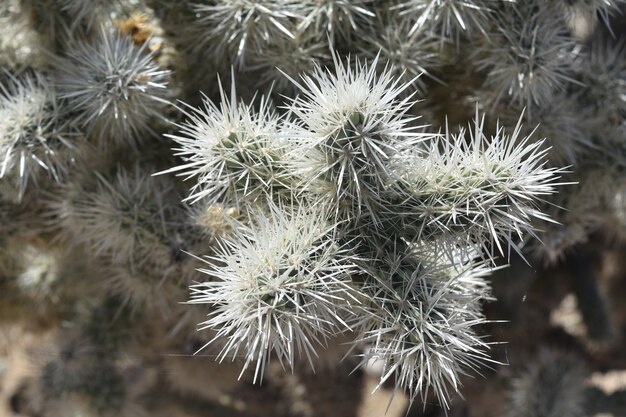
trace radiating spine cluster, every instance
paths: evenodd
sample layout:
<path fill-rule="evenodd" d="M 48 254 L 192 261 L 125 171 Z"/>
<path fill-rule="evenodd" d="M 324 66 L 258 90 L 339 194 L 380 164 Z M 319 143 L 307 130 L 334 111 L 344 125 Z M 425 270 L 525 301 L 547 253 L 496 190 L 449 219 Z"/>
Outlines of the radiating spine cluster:
<path fill-rule="evenodd" d="M 35 181 L 42 170 L 58 183 L 67 170 L 67 165 L 71 163 L 71 156 L 76 150 L 71 129 L 63 122 L 59 100 L 47 77 L 38 74 L 28 75 L 19 78 L 9 75 L 6 85 L 0 85 L 0 113 L 2 117 L 0 124 L 0 179 L 7 178 L 16 185 L 20 200 L 24 194 L 28 183 Z"/>
<path fill-rule="evenodd" d="M 85 134 L 98 140 L 102 147 L 107 147 L 111 141 L 121 141 L 125 143 L 135 141 L 140 135 L 150 131 L 150 121 L 162 117 L 162 110 L 167 101 L 165 97 L 167 79 L 169 71 L 162 69 L 154 59 L 154 53 L 148 50 L 148 45 L 137 46 L 127 37 L 115 30 L 102 29 L 94 42 L 78 40 L 64 57 L 57 59 L 57 87 L 61 98 L 67 101 L 69 109 L 76 114 L 75 122 L 84 130 Z"/>

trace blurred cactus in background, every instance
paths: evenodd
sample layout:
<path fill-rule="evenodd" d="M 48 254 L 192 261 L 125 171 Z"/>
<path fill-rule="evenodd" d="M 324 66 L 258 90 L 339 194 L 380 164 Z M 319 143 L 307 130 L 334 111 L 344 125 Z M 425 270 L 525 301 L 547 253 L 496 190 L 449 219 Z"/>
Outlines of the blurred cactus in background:
<path fill-rule="evenodd" d="M 0 12 L 0 415 L 37 417 L 130 416 L 381 416 L 581 416 L 624 412 L 626 377 L 616 372 L 626 366 L 624 292 L 626 210 L 626 0 L 2 0 Z"/>

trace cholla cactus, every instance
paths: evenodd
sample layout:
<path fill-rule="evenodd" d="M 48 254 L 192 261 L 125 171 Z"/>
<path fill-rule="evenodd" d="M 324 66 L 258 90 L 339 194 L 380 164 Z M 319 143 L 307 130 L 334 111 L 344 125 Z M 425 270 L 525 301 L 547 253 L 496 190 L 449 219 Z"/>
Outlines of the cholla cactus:
<path fill-rule="evenodd" d="M 107 147 L 111 141 L 136 143 L 139 135 L 150 131 L 150 122 L 163 116 L 161 110 L 167 102 L 165 98 L 168 71 L 159 67 L 154 60 L 154 53 L 147 49 L 148 45 L 137 46 L 127 37 L 114 30 L 102 28 L 95 42 L 80 40 L 56 63 L 58 96 L 67 101 L 69 109 L 77 115 L 75 120 L 84 129 L 86 134 L 98 141 L 102 147 Z"/>
<path fill-rule="evenodd" d="M 300 2 L 301 14 L 304 18 L 299 25 L 299 31 L 309 29 L 315 33 L 321 34 L 327 33 L 333 45 L 335 38 L 350 39 L 351 32 L 358 35 L 358 31 L 370 24 L 375 15 L 372 7 L 376 0 L 305 0 Z"/>
<path fill-rule="evenodd" d="M 565 94 L 558 94 L 533 112 L 528 123 L 523 126 L 523 134 L 532 139 L 543 141 L 542 147 L 547 150 L 548 159 L 553 163 L 564 165 L 572 164 L 587 151 L 597 147 L 588 135 L 589 125 L 588 121 L 580 116 L 581 112 L 587 111 L 575 100 L 571 100 L 571 97 Z M 515 124 L 519 115 L 518 109 L 511 109 L 503 114 L 503 123 Z"/>
<path fill-rule="evenodd" d="M 298 17 L 294 12 L 293 2 L 285 0 L 258 1 L 254 0 L 226 0 L 212 4 L 198 4 L 193 7 L 199 17 L 198 21 L 202 24 L 201 41 L 200 45 L 208 51 L 209 56 L 218 62 L 227 57 L 232 57 L 232 61 L 242 68 L 246 62 L 247 56 L 251 51 L 262 51 L 266 45 L 274 38 L 284 36 L 293 37 L 291 20 Z"/>
<path fill-rule="evenodd" d="M 222 200 L 234 204 L 253 202 L 267 193 L 289 188 L 293 179 L 285 173 L 284 165 L 287 144 L 278 132 L 278 116 L 265 97 L 261 97 L 258 111 L 253 111 L 252 105 L 242 105 L 237 102 L 234 78 L 229 101 L 220 83 L 220 93 L 222 100 L 219 109 L 205 97 L 203 109 L 192 109 L 185 113 L 189 120 L 180 126 L 182 135 L 170 135 L 181 147 L 176 149 L 187 163 L 169 171 L 178 171 L 189 178 L 198 177 L 188 199 L 195 201 L 207 196 L 214 201 Z"/>
<path fill-rule="evenodd" d="M 626 81 L 623 76 L 626 71 L 626 45 L 622 42 L 615 45 L 604 43 L 593 43 L 589 52 L 584 57 L 581 70 L 581 80 L 584 86 L 579 93 L 579 102 L 586 110 L 590 119 L 595 119 L 599 123 L 595 127 L 602 128 L 607 122 L 611 125 L 619 124 L 626 113 Z"/>
<path fill-rule="evenodd" d="M 0 179 L 9 178 L 17 187 L 19 200 L 23 196 L 28 183 L 36 180 L 42 170 L 56 181 L 60 181 L 70 162 L 72 153 L 76 154 L 76 145 L 70 129 L 66 127 L 61 115 L 61 110 L 56 93 L 51 86 L 48 78 L 38 74 L 17 78 L 9 74 L 7 85 L 0 85 L 0 113 L 2 117 L 0 124 Z"/>
<path fill-rule="evenodd" d="M 327 222 L 328 214 L 303 209 L 273 206 L 268 213 L 260 212 L 250 219 L 251 225 L 237 229 L 232 240 L 222 242 L 217 257 L 222 265 L 213 265 L 201 271 L 219 280 L 192 286 L 192 303 L 207 303 L 220 305 L 201 327 L 218 329 L 217 336 L 227 340 L 219 356 L 220 361 L 245 349 L 245 362 L 242 372 L 252 363 L 256 361 L 254 379 L 261 379 L 271 352 L 275 352 L 282 363 L 293 368 L 296 352 L 305 354 L 311 364 L 317 347 L 331 334 L 349 329 L 343 316 L 349 313 L 349 306 L 357 301 L 352 293 L 348 275 L 356 270 L 347 250 L 336 243 L 335 225 Z"/>
<path fill-rule="evenodd" d="M 493 94 L 492 100 L 496 103 L 505 98 L 527 108 L 530 116 L 532 107 L 546 104 L 558 91 L 563 91 L 569 82 L 574 82 L 573 73 L 575 60 L 576 44 L 569 35 L 564 21 L 557 16 L 544 13 L 545 3 L 534 1 L 521 2 L 506 8 L 507 12 L 498 15 L 497 25 L 499 34 L 494 37 L 495 46 L 489 43 L 485 43 L 483 51 L 490 51 L 476 61 L 479 67 L 488 71 L 486 85 Z"/>
<path fill-rule="evenodd" d="M 418 127 L 410 123 L 417 119 L 406 115 L 412 104 L 411 97 L 398 98 L 409 86 L 394 78 L 388 70 L 378 77 L 376 73 L 376 60 L 369 66 L 365 64 L 342 64 L 335 55 L 335 75 L 318 67 L 313 74 L 302 76 L 302 84 L 294 80 L 302 94 L 290 103 L 289 109 L 295 121 L 286 128 L 286 135 L 298 142 L 294 154 L 294 167 L 304 181 L 304 187 L 317 190 L 320 198 L 344 205 L 350 209 L 346 217 L 359 216 L 363 210 L 374 213 L 381 193 L 392 177 L 390 162 L 394 154 L 423 140 L 430 135 L 418 131 Z"/>
<path fill-rule="evenodd" d="M 218 404 L 221 414 L 250 414 L 249 401 L 274 401 L 264 414 L 297 414 L 294 399 L 335 384 L 319 384 L 307 370 L 334 357 L 324 350 L 340 340 L 349 366 L 364 370 L 349 377 L 351 390 L 362 386 L 405 393 L 407 401 L 456 408 L 461 394 L 468 393 L 466 414 L 487 416 L 476 404 L 476 384 L 464 376 L 482 372 L 485 392 L 503 394 L 500 363 L 524 356 L 537 345 L 575 343 L 591 367 L 603 371 L 621 361 L 618 334 L 609 325 L 622 323 L 621 285 L 604 262 L 621 257 L 591 256 L 612 244 L 615 252 L 626 235 L 626 56 L 622 28 L 624 0 L 79 0 L 7 0 L 0 4 L 0 330 L 18 325 L 37 330 L 31 343 L 58 354 L 42 362 L 29 353 L 28 379 L 5 385 L 7 340 L 0 335 L 0 415 L 6 403 L 18 415 L 56 416 L 171 415 L 198 415 Z M 569 364 L 555 371 L 544 362 L 562 363 L 561 356 L 547 356 L 514 383 L 510 406 L 544 415 L 582 415 L 581 403 L 550 403 L 549 396 L 580 397 L 584 380 Z M 219 375 L 197 371 L 179 388 L 190 366 L 180 364 L 193 352 L 202 352 L 193 361 L 233 361 L 218 374 L 267 384 L 253 393 L 242 386 L 220 387 Z M 579 308 L 587 333 L 572 325 L 551 332 L 568 309 Z M 328 415 L 318 402 L 307 400 L 307 415 Z M 131 383 L 134 375 L 152 374 L 146 385 Z M 512 279 L 488 278 L 497 268 Z M 489 407 L 493 415 L 520 414 Z M 532 314 L 532 326 L 515 326 Z M 5 398 L 4 390 L 24 386 Z M 169 354 L 182 354 L 173 365 Z M 535 270 L 546 276 L 531 280 Z"/>
<path fill-rule="evenodd" d="M 487 343 L 475 334 L 474 327 L 486 322 L 480 308 L 481 301 L 489 298 L 489 288 L 483 277 L 491 271 L 486 264 L 451 264 L 443 254 L 431 253 L 422 254 L 418 253 L 410 255 L 391 253 L 390 259 L 371 265 L 371 281 L 364 288 L 372 315 L 361 322 L 361 342 L 371 345 L 363 359 L 362 365 L 372 360 L 382 361 L 380 384 L 395 379 L 395 386 L 407 388 L 413 400 L 418 394 L 424 399 L 429 389 L 433 390 L 438 399 L 446 406 L 449 396 L 448 388 L 458 389 L 461 375 L 468 370 L 477 368 L 487 360 Z"/>
<path fill-rule="evenodd" d="M 371 345 L 363 364 L 374 358 L 384 361 L 381 384 L 395 374 L 396 386 L 407 389 L 412 399 L 432 388 L 445 405 L 448 397 L 448 383 L 457 388 L 460 374 L 485 359 L 485 344 L 472 330 L 484 321 L 478 302 L 489 297 L 489 287 L 482 278 L 489 270 L 489 261 L 476 261 L 480 246 L 494 245 L 501 251 L 515 245 L 514 237 L 533 232 L 532 217 L 547 219 L 534 205 L 553 192 L 561 169 L 544 167 L 542 143 L 520 139 L 521 120 L 509 136 L 500 127 L 489 140 L 478 116 L 468 145 L 464 133 L 442 137 L 422 132 L 407 113 L 414 102 L 400 94 L 408 87 L 386 70 L 377 77 L 375 64 L 344 64 L 336 55 L 334 73 L 319 68 L 295 82 L 302 94 L 290 102 L 278 129 L 275 117 L 268 131 L 255 132 L 257 118 L 267 124 L 266 102 L 262 101 L 259 114 L 245 106 L 235 107 L 235 96 L 221 95 L 221 112 L 211 103 L 196 111 L 192 123 L 180 126 L 185 136 L 174 136 L 185 159 L 193 161 L 172 169 L 199 176 L 197 197 L 213 201 L 216 194 L 227 202 L 234 200 L 223 190 L 225 186 L 244 188 L 230 194 L 246 196 L 249 190 L 237 185 L 241 178 L 246 187 L 256 183 L 246 176 L 260 171 L 270 198 L 248 200 L 257 206 L 254 215 L 221 245 L 211 267 L 202 270 L 213 280 L 193 286 L 192 302 L 214 304 L 216 309 L 202 326 L 217 331 L 216 341 L 224 340 L 219 360 L 244 352 L 243 372 L 255 361 L 255 379 L 260 379 L 273 351 L 283 364 L 293 367 L 297 351 L 312 361 L 317 345 L 328 337 L 348 330 L 356 332 L 355 345 Z M 280 168 L 279 174 L 295 181 L 281 184 L 285 188 L 299 187 L 290 206 L 274 206 L 271 196 L 282 192 L 271 183 L 279 177 L 264 169 L 268 163 Z M 276 136 L 291 142 L 290 149 L 274 159 L 244 157 L 259 148 L 270 156 L 271 146 L 253 146 L 259 138 Z M 229 163 L 234 148 L 240 160 L 257 162 L 239 174 L 241 163 Z M 215 148 L 226 140 L 229 145 L 238 139 L 244 145 Z M 441 246 L 441 234 L 453 238 Z"/>
<path fill-rule="evenodd" d="M 411 32 L 410 19 L 397 17 L 401 22 L 385 25 L 370 36 L 365 38 L 365 42 L 361 46 L 363 55 L 375 61 L 378 65 L 381 72 L 388 70 L 397 78 L 402 78 L 403 83 L 413 85 L 408 93 L 423 92 L 426 84 L 423 78 L 429 78 L 439 81 L 431 72 L 442 65 L 442 61 L 438 52 L 439 42 L 438 38 L 430 32 L 425 31 Z"/>
<path fill-rule="evenodd" d="M 163 236 L 169 225 L 165 225 L 166 218 L 171 218 L 167 212 L 168 194 L 172 193 L 171 186 L 150 176 L 151 170 L 146 170 L 136 166 L 132 172 L 121 170 L 110 179 L 96 172 L 94 181 L 87 177 L 85 183 L 75 187 L 67 187 L 64 193 L 60 194 L 51 204 L 60 223 L 69 234 L 68 240 L 74 243 L 88 243 L 96 255 L 106 254 L 116 261 L 130 259 L 154 253 L 164 240 Z"/>
<path fill-rule="evenodd" d="M 441 39 L 448 38 L 458 38 L 460 33 L 475 31 L 486 33 L 488 24 L 488 15 L 497 4 L 499 0 L 400 0 L 398 7 L 402 14 L 416 18 L 411 31 L 415 32 L 424 29 L 439 33 Z"/>
<path fill-rule="evenodd" d="M 403 230 L 413 229 L 420 238 L 443 235 L 470 244 L 493 244 L 503 253 L 502 241 L 507 242 L 507 247 L 514 248 L 514 238 L 533 233 L 532 219 L 549 219 L 535 206 L 539 201 L 555 192 L 555 180 L 563 169 L 545 167 L 547 150 L 541 148 L 541 141 L 529 143 L 529 137 L 521 138 L 521 119 L 509 135 L 502 127 L 496 129 L 496 134 L 489 139 L 484 131 L 484 118 L 477 114 L 468 140 L 464 128 L 455 135 L 446 130 L 445 141 L 433 140 L 423 153 L 417 152 L 401 159 L 398 165 L 398 175 L 403 179 L 397 184 L 405 190 Z"/>

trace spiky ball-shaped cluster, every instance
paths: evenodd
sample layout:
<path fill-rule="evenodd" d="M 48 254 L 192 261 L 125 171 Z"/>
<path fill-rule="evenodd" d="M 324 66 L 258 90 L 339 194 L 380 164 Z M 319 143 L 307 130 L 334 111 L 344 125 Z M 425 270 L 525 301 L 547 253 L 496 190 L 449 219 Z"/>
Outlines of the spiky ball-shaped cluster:
<path fill-rule="evenodd" d="M 214 202 L 219 200 L 231 204 L 253 203 L 267 193 L 277 192 L 281 189 L 289 189 L 292 181 L 291 177 L 285 173 L 284 163 L 287 144 L 278 134 L 278 116 L 266 98 L 261 98 L 257 111 L 253 110 L 252 105 L 238 104 L 233 80 L 229 100 L 220 85 L 221 102 L 219 110 L 206 96 L 204 100 L 204 108 L 198 109 L 191 108 L 190 112 L 184 111 L 188 120 L 179 126 L 182 134 L 169 136 L 180 145 L 176 152 L 186 163 L 170 171 L 178 171 L 187 178 L 197 177 L 197 182 L 188 198 L 194 202 L 207 196 Z"/>
<path fill-rule="evenodd" d="M 299 2 L 300 15 L 304 17 L 299 24 L 298 31 L 308 30 L 307 29 L 319 34 L 327 33 L 332 44 L 337 38 L 346 39 L 350 38 L 352 34 L 359 34 L 359 30 L 371 24 L 373 19 L 376 15 L 372 9 L 373 4 L 376 0 L 304 0 Z"/>
<path fill-rule="evenodd" d="M 371 264 L 370 279 L 363 289 L 367 297 L 371 318 L 363 321 L 359 341 L 370 345 L 362 363 L 374 360 L 382 361 L 381 384 L 394 379 L 396 387 L 407 387 L 411 400 L 420 394 L 423 400 L 430 388 L 442 403 L 447 407 L 449 386 L 455 389 L 460 385 L 460 375 L 470 369 L 475 369 L 487 360 L 487 344 L 474 332 L 474 327 L 486 321 L 481 312 L 481 302 L 489 297 L 489 288 L 484 278 L 491 270 L 488 265 L 450 264 L 446 257 L 429 254 L 421 259 L 418 253 L 390 253 L 390 259 Z"/>
<path fill-rule="evenodd" d="M 389 168 L 391 159 L 400 149 L 409 148 L 430 135 L 417 132 L 417 127 L 411 124 L 416 118 L 405 115 L 413 103 L 408 96 L 401 99 L 400 95 L 409 87 L 386 70 L 380 77 L 376 73 L 377 60 L 370 66 L 359 63 L 345 65 L 335 57 L 335 74 L 318 68 L 310 75 L 302 75 L 302 84 L 295 81 L 302 93 L 290 103 L 289 109 L 294 121 L 287 129 L 287 135 L 294 140 L 301 151 L 294 155 L 296 167 L 307 188 L 318 190 L 321 199 L 330 199 L 330 204 L 342 205 L 348 208 L 347 217 L 358 216 L 364 211 L 375 212 L 379 197 L 392 176 Z"/>
<path fill-rule="evenodd" d="M 493 95 L 491 99 L 497 104 L 500 100 L 510 101 L 526 107 L 529 111 L 532 107 L 546 104 L 554 94 L 565 89 L 568 83 L 574 82 L 573 75 L 576 47 L 563 20 L 543 13 L 545 5 L 534 0 L 527 3 L 518 3 L 504 8 L 505 12 L 499 13 L 497 21 L 498 36 L 494 37 L 495 45 L 485 43 L 482 57 L 478 55 L 478 67 L 488 71 L 485 85 Z"/>
<path fill-rule="evenodd" d="M 191 226 L 179 202 L 180 197 L 171 178 L 150 176 L 156 168 L 135 164 L 130 167 L 119 166 L 112 172 L 82 172 L 74 177 L 74 181 L 63 186 L 49 204 L 53 222 L 59 227 L 62 236 L 72 245 L 85 245 L 99 259 L 104 277 L 101 284 L 110 291 L 120 295 L 121 300 L 137 310 L 147 309 L 170 313 L 173 308 L 172 300 L 180 300 L 185 297 L 180 292 L 196 265 L 180 250 L 193 248 L 205 238 L 200 227 Z"/>
<path fill-rule="evenodd" d="M 116 261 L 142 257 L 148 254 L 153 254 L 167 237 L 162 235 L 167 231 L 166 219 L 171 222 L 171 209 L 167 213 L 167 196 L 172 193 L 171 185 L 147 175 L 151 170 L 137 167 L 132 171 L 121 169 L 114 175 L 103 175 L 95 172 L 95 182 L 88 178 L 83 185 L 78 181 L 71 186 L 66 186 L 64 192 L 57 197 L 51 205 L 62 226 L 68 235 L 68 240 L 75 243 L 79 242 L 89 245 L 96 255 L 106 255 Z"/>
<path fill-rule="evenodd" d="M 139 46 L 135 45 L 130 38 L 116 31 L 102 28 L 94 41 L 77 40 L 62 58 L 57 59 L 57 87 L 61 98 L 67 101 L 69 109 L 76 114 L 75 120 L 85 131 L 88 137 L 92 137 L 99 142 L 102 147 L 107 147 L 111 141 L 136 143 L 144 132 L 150 132 L 150 122 L 154 119 L 162 118 L 162 108 L 167 102 L 165 92 L 169 71 L 160 67 L 154 59 L 154 53 L 148 50 L 148 43 Z"/>
<path fill-rule="evenodd" d="M 215 310 L 201 327 L 218 329 L 217 336 L 226 340 L 219 356 L 220 361 L 231 355 L 234 359 L 240 350 L 244 349 L 245 362 L 242 372 L 255 361 L 255 380 L 261 378 L 271 353 L 275 352 L 281 362 L 293 368 L 296 352 L 305 355 L 311 363 L 317 348 L 330 335 L 348 328 L 342 316 L 346 315 L 353 300 L 348 277 L 355 269 L 347 254 L 346 249 L 335 243 L 336 236 L 335 225 L 327 223 L 326 213 L 297 209 L 294 213 L 285 207 L 273 207 L 269 213 L 258 212 L 251 220 L 251 226 L 238 228 L 233 238 L 222 242 L 217 257 L 217 263 L 202 271 L 219 280 L 193 285 L 191 302 L 216 304 Z"/>
<path fill-rule="evenodd" d="M 605 43 L 593 43 L 585 56 L 580 70 L 581 80 L 583 86 L 577 94 L 578 103 L 587 113 L 589 117 L 598 123 L 597 127 L 601 128 L 607 123 L 613 126 L 619 124 L 626 115 L 626 46 L 623 42 L 615 45 Z"/>
<path fill-rule="evenodd" d="M 60 181 L 67 168 L 72 152 L 76 150 L 72 135 L 63 122 L 60 113 L 60 106 L 55 92 L 47 78 L 37 73 L 18 78 L 11 76 L 6 84 L 0 86 L 0 180 L 10 181 L 17 186 L 19 200 L 23 196 L 28 183 L 36 180 L 40 172 L 45 172 L 56 181 Z"/>
<path fill-rule="evenodd" d="M 198 22 L 202 24 L 201 43 L 209 53 L 212 58 L 219 62 L 225 57 L 235 56 L 234 62 L 242 68 L 249 54 L 253 51 L 259 51 L 263 49 L 263 45 L 270 42 L 273 37 L 293 37 L 290 28 L 290 19 L 294 17 L 293 8 L 289 1 L 281 0 L 273 0 L 261 2 L 254 0 L 224 0 L 210 4 L 200 4 L 193 7 L 198 16 Z"/>
<path fill-rule="evenodd" d="M 450 38 L 458 39 L 461 33 L 466 32 L 470 33 L 475 31 L 486 33 L 488 26 L 488 16 L 498 1 L 489 0 L 401 0 L 397 7 L 401 14 L 405 15 L 415 21 L 410 32 L 425 31 L 431 31 L 439 34 L 441 39 Z"/>
<path fill-rule="evenodd" d="M 438 79 L 430 71 L 442 65 L 438 51 L 440 46 L 438 38 L 431 33 L 421 31 L 411 33 L 411 20 L 398 17 L 399 23 L 392 26 L 386 25 L 375 32 L 374 36 L 366 37 L 361 47 L 363 55 L 379 64 L 378 72 L 384 72 L 387 66 L 395 78 L 401 78 L 403 83 L 412 85 L 409 94 L 415 91 L 422 92 L 426 89 L 424 78 Z"/>
<path fill-rule="evenodd" d="M 514 240 L 526 234 L 533 234 L 533 219 L 548 219 L 538 208 L 537 204 L 542 198 L 555 193 L 555 179 L 564 170 L 555 168 L 544 168 L 547 151 L 541 147 L 542 141 L 530 142 L 528 137 L 521 137 L 521 119 L 509 135 L 503 128 L 498 128 L 495 135 L 488 138 L 484 130 L 484 118 L 477 114 L 468 139 L 462 127 L 457 135 L 446 131 L 445 138 L 434 140 L 421 152 L 413 152 L 398 163 L 398 174 L 402 179 L 398 184 L 406 195 L 401 204 L 405 207 L 404 215 L 394 217 L 404 218 L 404 230 L 414 230 L 418 238 L 444 237 L 464 240 L 469 246 L 473 243 L 494 245 L 503 253 L 502 241 L 507 242 L 507 247 L 515 247 Z"/>

